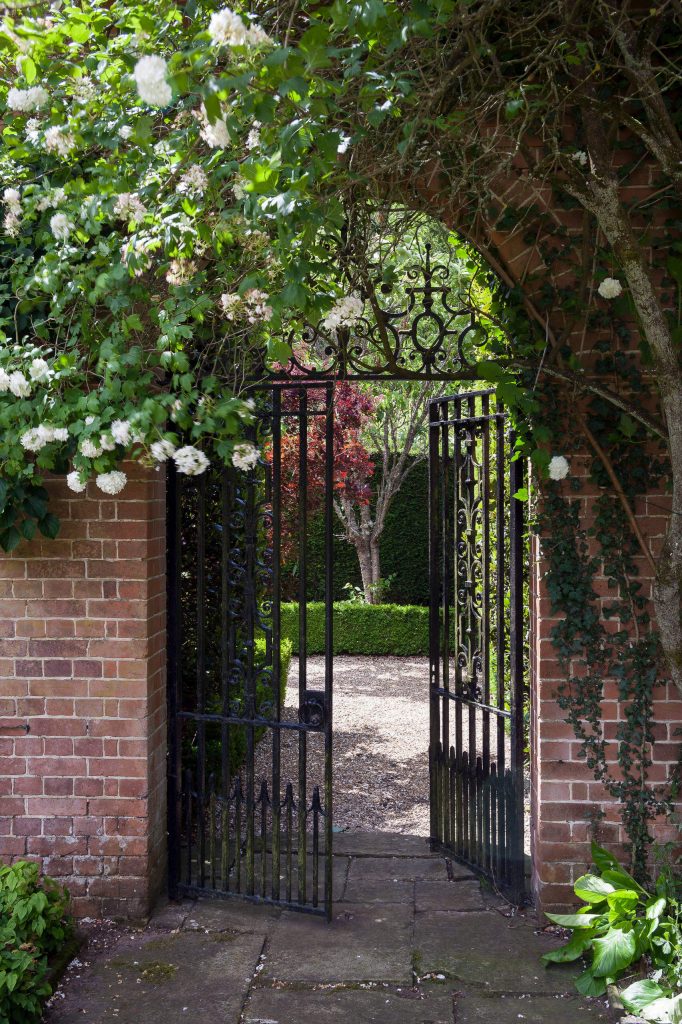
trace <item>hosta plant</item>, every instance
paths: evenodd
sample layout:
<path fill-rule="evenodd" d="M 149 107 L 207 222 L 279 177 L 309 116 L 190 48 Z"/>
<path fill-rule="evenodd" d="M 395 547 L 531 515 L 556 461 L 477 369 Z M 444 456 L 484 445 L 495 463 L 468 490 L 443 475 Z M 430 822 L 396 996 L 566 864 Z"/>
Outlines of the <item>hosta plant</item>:
<path fill-rule="evenodd" d="M 593 843 L 592 856 L 597 872 L 583 875 L 575 882 L 574 891 L 585 905 L 574 914 L 547 914 L 553 923 L 573 931 L 566 945 L 543 956 L 544 964 L 571 962 L 583 957 L 591 958 L 589 966 L 576 981 L 576 988 L 584 996 L 602 996 L 610 984 L 646 973 L 648 977 L 633 981 L 622 988 L 621 995 L 627 1009 L 637 1013 L 645 1020 L 665 1024 L 679 1024 L 682 1020 L 682 911 L 675 883 L 667 871 L 660 875 L 651 894 L 623 869 L 613 855 Z"/>

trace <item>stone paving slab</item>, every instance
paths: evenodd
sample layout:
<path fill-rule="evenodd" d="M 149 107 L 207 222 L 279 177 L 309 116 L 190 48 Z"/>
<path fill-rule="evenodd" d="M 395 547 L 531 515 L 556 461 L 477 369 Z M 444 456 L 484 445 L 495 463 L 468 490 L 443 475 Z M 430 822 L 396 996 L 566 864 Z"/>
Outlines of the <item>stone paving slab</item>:
<path fill-rule="evenodd" d="M 575 1021 L 598 1024 L 615 1021 L 619 1018 L 599 1001 L 585 1001 L 573 996 L 497 997 L 486 997 L 471 993 L 457 996 L 455 1003 L 455 1019 L 458 1024 L 529 1024 L 577 1024 Z"/>
<path fill-rule="evenodd" d="M 439 879 L 443 881 L 447 880 L 447 869 L 443 858 L 428 859 L 405 857 L 364 857 L 352 859 L 349 874 L 349 885 L 360 880 L 374 880 L 385 881 L 397 879 L 413 880 L 418 879 Z"/>
<path fill-rule="evenodd" d="M 387 833 L 353 832 L 336 833 L 333 838 L 333 844 L 334 852 L 357 856 L 371 856 L 378 857 L 397 856 L 420 857 L 439 857 L 437 853 L 432 853 L 429 838 L 418 836 Z"/>
<path fill-rule="evenodd" d="M 398 984 L 411 984 L 413 912 L 411 906 L 395 904 L 379 906 L 347 905 L 337 905 L 331 925 L 318 919 L 286 911 L 273 926 L 269 938 L 263 978 L 288 982 L 329 983 L 373 981 L 392 981 Z"/>
<path fill-rule="evenodd" d="M 472 880 L 446 881 L 416 880 L 415 885 L 415 904 L 417 913 L 440 911 L 460 911 L 484 910 L 485 906 L 478 881 Z"/>
<path fill-rule="evenodd" d="M 248 1002 L 244 1016 L 244 1024 L 328 1024 L 424 1024 L 453 1024 L 453 996 L 448 992 L 432 992 L 420 999 L 411 989 L 400 992 L 380 988 L 375 990 L 361 989 L 342 989 L 315 991 L 260 989 L 254 990 Z"/>
<path fill-rule="evenodd" d="M 58 1001 L 47 1011 L 44 1024 L 71 1024 L 77 1020 L 87 1024 L 185 1024 L 189 1021 L 214 1021 L 229 1024 L 237 1021 L 263 946 L 263 938 L 255 935 L 211 935 L 183 932 L 160 936 L 152 931 L 120 941 L 111 956 L 93 965 L 70 983 L 68 997 L 63 1003 Z"/>
<path fill-rule="evenodd" d="M 421 973 L 442 972 L 462 983 L 499 993 L 571 994 L 573 987 L 573 979 L 581 972 L 572 965 L 558 965 L 546 969 L 540 962 L 540 955 L 562 943 L 554 937 L 535 934 L 535 923 L 519 918 L 508 919 L 491 910 L 479 913 L 434 912 L 416 915 L 414 944 L 419 960 Z"/>
<path fill-rule="evenodd" d="M 226 932 L 224 931 L 251 932 L 264 936 L 273 924 L 280 916 L 282 912 L 280 908 L 272 905 L 247 903 L 237 899 L 198 900 L 184 920 L 183 928 L 188 931 Z"/>
<path fill-rule="evenodd" d="M 343 903 L 382 903 L 386 904 L 403 903 L 412 905 L 414 901 L 414 881 L 404 879 L 349 878 L 344 894 Z"/>

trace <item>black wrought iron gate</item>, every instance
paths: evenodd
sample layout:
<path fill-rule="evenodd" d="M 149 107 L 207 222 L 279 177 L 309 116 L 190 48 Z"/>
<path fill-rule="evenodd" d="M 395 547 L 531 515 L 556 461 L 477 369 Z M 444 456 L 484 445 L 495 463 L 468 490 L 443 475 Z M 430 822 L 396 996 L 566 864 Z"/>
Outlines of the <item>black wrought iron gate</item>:
<path fill-rule="evenodd" d="M 483 391 L 437 399 L 430 403 L 429 440 L 430 475 L 430 793 L 432 842 L 492 879 L 519 901 L 524 890 L 524 595 L 524 529 L 522 501 L 514 497 L 523 484 L 522 460 L 512 461 L 513 439 L 503 409 L 496 403 L 493 392 Z"/>
<path fill-rule="evenodd" d="M 266 901 L 330 916 L 332 887 L 332 589 L 333 383 L 292 383 L 259 392 L 250 440 L 261 451 L 257 464 L 246 470 L 231 468 L 186 478 L 170 469 L 168 537 L 169 845 L 169 888 L 172 895 L 198 894 Z M 322 679 L 310 686 L 306 648 L 308 512 L 311 498 L 308 438 L 315 429 L 318 470 L 321 456 L 325 533 L 326 655 Z M 284 704 L 286 681 L 281 669 L 284 650 L 280 619 L 280 572 L 283 513 L 296 521 L 288 523 L 299 567 L 298 698 L 288 711 Z M 285 443 L 295 448 L 294 470 L 283 471 L 282 450 Z"/>

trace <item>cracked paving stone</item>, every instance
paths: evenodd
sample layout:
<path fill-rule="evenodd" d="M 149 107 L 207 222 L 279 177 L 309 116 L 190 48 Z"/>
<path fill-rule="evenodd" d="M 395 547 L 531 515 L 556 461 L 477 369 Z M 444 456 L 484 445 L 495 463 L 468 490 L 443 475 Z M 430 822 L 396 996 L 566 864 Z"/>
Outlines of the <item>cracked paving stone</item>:
<path fill-rule="evenodd" d="M 350 989 L 315 991 L 260 989 L 254 992 L 248 1003 L 244 1016 L 244 1024 L 337 1024 L 413 1024 L 452 1024 L 453 998 L 450 992 L 433 992 L 423 998 L 416 998 L 411 989 L 403 992 L 378 987 L 374 989 Z"/>
<path fill-rule="evenodd" d="M 262 950 L 263 937 L 255 935 L 210 935 L 184 931 L 162 936 L 154 932 L 126 936 L 106 955 L 68 985 L 64 998 L 50 1006 L 44 1018 L 45 1024 L 181 1024 L 191 1021 L 219 1021 L 229 1024 L 237 1021 Z"/>
<path fill-rule="evenodd" d="M 467 992 L 456 997 L 455 1010 L 457 1024 L 549 1024 L 584 1024 L 605 1024 L 618 1021 L 618 1015 L 599 1000 L 581 1000 L 577 997 L 551 996 L 483 996 Z"/>
<path fill-rule="evenodd" d="M 380 906 L 342 904 L 335 907 L 333 919 L 329 925 L 320 919 L 285 911 L 271 930 L 266 963 L 261 978 L 286 982 L 331 983 L 372 981 L 392 981 L 398 984 L 411 984 L 412 949 L 411 944 L 413 915 L 411 906 L 397 904 Z"/>
<path fill-rule="evenodd" d="M 541 954 L 562 944 L 560 939 L 535 933 L 535 923 L 519 918 L 508 919 L 493 911 L 480 913 L 432 912 L 416 916 L 414 944 L 419 956 L 422 973 L 441 972 L 469 986 L 480 986 L 492 992 L 546 994 L 571 993 L 574 979 L 579 972 L 574 965 L 555 965 L 546 969 L 540 962 Z"/>
<path fill-rule="evenodd" d="M 349 876 L 349 885 L 356 881 L 404 879 L 404 880 L 429 879 L 447 881 L 447 871 L 445 861 L 442 857 L 431 859 L 404 857 L 365 857 L 352 859 Z"/>
<path fill-rule="evenodd" d="M 411 880 L 395 879 L 361 879 L 349 879 L 343 898 L 343 903 L 379 903 L 390 904 L 401 903 L 412 904 L 414 899 L 414 884 Z"/>
<path fill-rule="evenodd" d="M 462 911 L 484 910 L 485 908 L 480 885 L 478 881 L 442 881 L 417 880 L 415 884 L 415 899 L 417 912 L 449 911 Z"/>

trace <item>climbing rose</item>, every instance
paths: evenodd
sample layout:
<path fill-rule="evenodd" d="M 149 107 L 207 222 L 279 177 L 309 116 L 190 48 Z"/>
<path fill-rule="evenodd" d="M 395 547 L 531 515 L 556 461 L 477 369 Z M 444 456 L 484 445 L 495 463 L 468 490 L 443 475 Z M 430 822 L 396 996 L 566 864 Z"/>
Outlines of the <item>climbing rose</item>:
<path fill-rule="evenodd" d="M 23 112 L 28 112 L 35 111 L 46 105 L 49 101 L 49 94 L 45 88 L 41 86 L 33 86 L 26 90 L 22 90 L 17 88 L 12 88 L 8 91 L 7 98 L 7 106 L 14 111 Z"/>
<path fill-rule="evenodd" d="M 189 168 L 181 177 L 176 188 L 176 192 L 201 195 L 206 189 L 208 185 L 208 178 L 202 167 L 197 164 L 193 164 Z"/>
<path fill-rule="evenodd" d="M 172 90 L 166 78 L 167 72 L 166 60 L 157 55 L 148 55 L 141 58 L 135 66 L 133 73 L 140 98 L 149 105 L 162 107 L 168 105 L 172 98 Z"/>
<path fill-rule="evenodd" d="M 9 375 L 9 390 L 17 397 L 28 397 L 31 393 L 31 386 L 21 371 L 15 371 Z"/>
<path fill-rule="evenodd" d="M 201 474 L 206 471 L 209 465 L 209 461 L 205 454 L 193 446 L 186 446 L 177 450 L 172 456 L 179 473 L 192 476 Z"/>
<path fill-rule="evenodd" d="M 266 32 L 256 24 L 246 25 L 236 13 L 228 7 L 212 14 L 209 24 L 209 33 L 213 42 L 218 45 L 241 46 L 256 46 L 271 42 Z"/>
<path fill-rule="evenodd" d="M 105 493 L 112 495 L 118 494 L 124 487 L 127 481 L 127 477 L 125 473 L 121 471 L 116 470 L 106 473 L 98 474 L 96 481 L 98 487 Z"/>
<path fill-rule="evenodd" d="M 43 358 L 36 358 L 31 361 L 29 371 L 29 375 L 32 380 L 41 383 L 45 383 L 49 382 L 51 375 L 49 364 Z"/>
<path fill-rule="evenodd" d="M 117 419 L 113 421 L 111 428 L 111 435 L 116 443 L 127 447 L 131 442 L 131 425 L 129 421 Z"/>
<path fill-rule="evenodd" d="M 248 443 L 242 443 L 235 445 L 232 454 L 232 462 L 234 467 L 245 472 L 253 468 L 257 465 L 259 458 L 259 449 Z"/>
<path fill-rule="evenodd" d="M 208 145 L 212 148 L 226 148 L 230 143 L 230 137 L 225 118 L 219 118 L 213 122 L 210 121 L 204 105 L 202 104 L 199 115 L 199 118 L 202 124 L 200 131 L 201 136 Z"/>
<path fill-rule="evenodd" d="M 569 464 L 566 458 L 562 456 L 554 456 L 550 461 L 548 468 L 550 479 L 557 481 L 565 479 L 569 472 Z"/>
<path fill-rule="evenodd" d="M 70 152 L 76 145 L 76 140 L 73 134 L 57 126 L 51 126 L 46 130 L 43 142 L 45 149 L 49 152 L 54 152 L 63 157 L 68 156 Z"/>
<path fill-rule="evenodd" d="M 68 473 L 66 478 L 69 489 L 77 493 L 82 493 L 86 488 L 86 484 L 82 479 L 80 475 L 77 471 L 73 471 Z"/>
<path fill-rule="evenodd" d="M 146 208 L 136 193 L 121 193 L 117 197 L 114 207 L 114 214 L 122 219 L 139 221 L 143 219 L 147 212 Z"/>
<path fill-rule="evenodd" d="M 361 317 L 364 306 L 362 299 L 356 295 L 349 295 L 343 297 L 337 301 L 322 322 L 323 326 L 330 331 L 335 330 L 340 327 L 351 326 Z"/>
<path fill-rule="evenodd" d="M 599 284 L 598 291 L 603 298 L 608 299 L 617 298 L 623 291 L 622 286 L 618 279 L 607 277 Z"/>
<path fill-rule="evenodd" d="M 172 456 L 175 451 L 175 446 L 171 441 L 164 439 L 159 441 L 153 442 L 150 447 L 151 454 L 155 461 L 160 463 L 166 461 Z"/>
<path fill-rule="evenodd" d="M 73 228 L 73 224 L 64 213 L 55 213 L 50 220 L 50 228 L 55 239 L 59 241 L 63 241 L 67 240 Z"/>
<path fill-rule="evenodd" d="M 80 450 L 83 455 L 88 458 L 96 458 L 102 454 L 103 449 L 100 447 L 95 445 L 91 439 L 85 438 L 80 443 Z"/>

